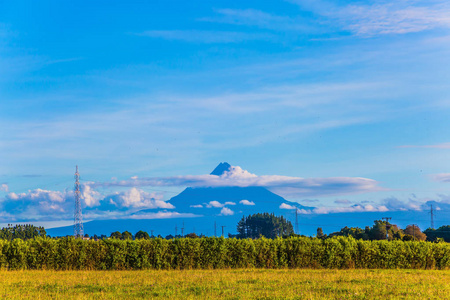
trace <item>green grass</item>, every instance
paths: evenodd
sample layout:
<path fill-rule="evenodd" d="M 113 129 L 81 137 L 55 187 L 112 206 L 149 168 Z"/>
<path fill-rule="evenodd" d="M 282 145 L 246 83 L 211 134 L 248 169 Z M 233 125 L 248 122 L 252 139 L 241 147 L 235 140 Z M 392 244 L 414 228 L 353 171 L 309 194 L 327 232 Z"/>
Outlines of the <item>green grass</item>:
<path fill-rule="evenodd" d="M 169 298 L 198 299 L 359 299 L 448 299 L 450 292 L 450 271 L 424 270 L 330 270 L 290 269 L 272 270 L 264 269 L 239 269 L 235 270 L 205 270 L 159 271 L 152 270 L 138 271 L 0 271 L 0 299 L 119 299 L 156 298 L 165 299 Z"/>

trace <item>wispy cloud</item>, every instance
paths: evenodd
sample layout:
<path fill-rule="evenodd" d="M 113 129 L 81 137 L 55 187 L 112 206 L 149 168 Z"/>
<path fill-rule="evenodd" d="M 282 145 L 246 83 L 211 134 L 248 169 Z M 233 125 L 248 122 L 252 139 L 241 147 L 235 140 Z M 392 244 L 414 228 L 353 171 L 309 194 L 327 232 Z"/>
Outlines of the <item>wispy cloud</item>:
<path fill-rule="evenodd" d="M 334 203 L 339 204 L 349 204 L 352 202 L 346 199 L 338 199 L 334 201 Z"/>
<path fill-rule="evenodd" d="M 161 219 L 180 218 L 192 218 L 201 217 L 201 215 L 197 215 L 192 213 L 180 213 L 172 211 L 158 211 L 160 212 L 144 213 L 135 214 L 128 216 L 122 216 L 119 218 L 126 219 Z"/>
<path fill-rule="evenodd" d="M 431 178 L 436 181 L 441 182 L 449 183 L 450 181 L 450 173 L 441 173 L 439 174 L 435 174 L 431 175 Z"/>
<path fill-rule="evenodd" d="M 260 40 L 271 40 L 274 36 L 269 34 L 253 33 L 238 32 L 230 31 L 215 31 L 193 30 L 149 30 L 141 33 L 137 33 L 136 35 L 153 38 L 159 38 L 171 41 L 180 41 L 198 43 L 207 43 L 211 44 L 218 43 L 236 43 L 245 41 Z"/>
<path fill-rule="evenodd" d="M 302 31 L 311 30 L 312 28 L 306 24 L 306 20 L 299 17 L 294 19 L 288 16 L 281 16 L 255 9 L 230 9 L 216 9 L 217 16 L 200 18 L 199 20 L 202 21 L 231 24 L 236 25 L 241 25 L 252 26 L 265 29 L 274 30 L 281 30 Z"/>
<path fill-rule="evenodd" d="M 306 214 L 321 214 L 348 213 L 371 212 L 403 211 L 421 211 L 428 210 L 430 206 L 426 203 L 430 199 L 421 199 L 420 201 L 415 198 L 410 198 L 405 200 L 401 200 L 395 197 L 390 197 L 382 200 L 377 204 L 371 202 L 371 204 L 366 204 L 370 201 L 362 201 L 353 205 L 344 207 L 341 206 L 337 207 L 317 207 L 312 210 L 299 210 L 299 213 Z M 351 202 L 346 200 L 336 200 L 335 203 L 340 204 L 348 204 Z M 447 203 L 446 198 L 443 194 L 438 197 L 441 199 L 440 203 Z M 295 209 L 295 207 L 293 206 L 288 205 L 284 207 L 287 209 Z"/>
<path fill-rule="evenodd" d="M 450 4 L 446 1 L 410 1 L 406 0 L 398 1 L 371 1 L 367 3 L 351 3 L 343 5 L 338 5 L 328 1 L 304 1 L 296 0 L 291 2 L 296 3 L 306 10 L 311 10 L 327 18 L 329 23 L 333 21 L 343 29 L 349 31 L 358 36 L 367 37 L 389 34 L 401 34 L 424 31 L 436 28 L 450 28 Z"/>
<path fill-rule="evenodd" d="M 323 207 L 315 208 L 314 210 L 310 211 L 302 211 L 298 213 L 311 214 L 322 214 L 341 213 L 345 213 L 352 212 L 350 213 L 363 212 L 385 212 L 390 210 L 385 206 L 381 205 L 380 206 L 366 205 L 357 204 L 349 207 Z"/>
<path fill-rule="evenodd" d="M 399 148 L 426 148 L 443 149 L 450 149 L 450 143 L 443 143 L 441 144 L 423 145 L 403 145 L 397 147 Z"/>
<path fill-rule="evenodd" d="M 378 191 L 382 190 L 377 181 L 371 179 L 356 177 L 311 178 L 306 178 L 272 175 L 267 175 L 259 176 L 248 172 L 237 166 L 235 166 L 229 171 L 220 176 L 212 175 L 194 175 L 167 177 L 162 177 L 142 178 L 135 180 L 127 180 L 111 182 L 95 183 L 90 183 L 94 187 L 105 187 L 118 186 L 122 187 L 139 186 L 179 186 L 202 187 L 213 187 L 236 186 L 243 187 L 256 186 L 265 187 L 276 193 L 303 196 L 318 196 L 360 193 Z M 219 202 L 213 204 L 222 205 Z"/>

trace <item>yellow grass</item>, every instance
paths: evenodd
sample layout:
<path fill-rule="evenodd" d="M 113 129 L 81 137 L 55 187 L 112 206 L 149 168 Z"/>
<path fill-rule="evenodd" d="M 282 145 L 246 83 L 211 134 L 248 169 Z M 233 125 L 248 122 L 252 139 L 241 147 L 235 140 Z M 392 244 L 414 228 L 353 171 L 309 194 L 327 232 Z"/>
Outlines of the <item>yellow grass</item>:
<path fill-rule="evenodd" d="M 241 270 L 225 270 L 147 271 L 0 271 L 0 299 L 93 299 L 154 298 L 212 299 L 216 298 L 227 299 L 394 299 L 402 298 L 415 299 L 450 299 L 450 271 L 422 270 L 296 270 L 239 269 Z"/>

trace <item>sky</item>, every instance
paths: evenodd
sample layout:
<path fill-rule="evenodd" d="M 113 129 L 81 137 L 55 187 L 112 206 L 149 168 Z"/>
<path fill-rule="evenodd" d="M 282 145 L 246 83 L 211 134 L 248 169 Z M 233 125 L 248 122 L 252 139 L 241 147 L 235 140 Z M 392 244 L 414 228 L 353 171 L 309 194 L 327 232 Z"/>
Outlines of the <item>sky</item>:
<path fill-rule="evenodd" d="M 218 184 L 265 186 L 292 201 L 326 210 L 348 210 L 363 203 L 390 209 L 422 209 L 427 200 L 450 202 L 450 29 L 450 2 L 437 0 L 361 1 L 315 1 L 309 0 L 271 1 L 4 1 L 0 1 L 0 223 L 29 220 L 46 221 L 71 220 L 73 198 L 73 174 L 78 164 L 81 175 L 85 207 L 96 206 L 101 199 L 115 199 L 123 215 L 140 208 L 169 208 L 166 201 L 188 186 Z M 226 161 L 239 169 L 218 180 L 207 176 L 219 163 Z"/>

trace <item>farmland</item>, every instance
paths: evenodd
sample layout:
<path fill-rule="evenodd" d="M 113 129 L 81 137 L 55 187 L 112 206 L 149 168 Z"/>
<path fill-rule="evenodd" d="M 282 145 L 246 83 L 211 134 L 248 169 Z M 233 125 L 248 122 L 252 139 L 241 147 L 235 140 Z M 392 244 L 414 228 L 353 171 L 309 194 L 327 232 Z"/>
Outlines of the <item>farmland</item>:
<path fill-rule="evenodd" d="M 131 298 L 176 298 L 207 299 L 216 298 L 239 299 L 323 299 L 358 299 L 399 298 L 422 299 L 446 299 L 450 293 L 449 270 L 343 270 L 279 269 L 275 270 L 261 269 L 225 269 L 220 270 L 157 270 L 121 271 L 0 271 L 0 299 L 102 299 Z"/>

